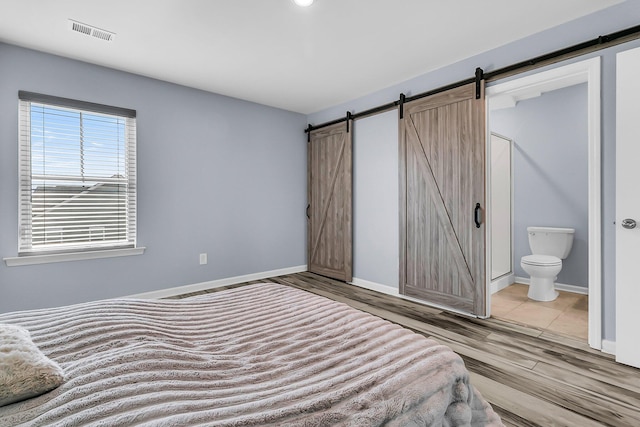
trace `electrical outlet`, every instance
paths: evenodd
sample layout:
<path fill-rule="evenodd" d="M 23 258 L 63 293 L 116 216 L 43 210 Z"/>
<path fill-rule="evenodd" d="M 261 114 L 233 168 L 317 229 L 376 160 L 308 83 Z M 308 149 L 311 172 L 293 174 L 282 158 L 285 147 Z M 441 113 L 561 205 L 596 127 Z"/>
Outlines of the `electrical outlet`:
<path fill-rule="evenodd" d="M 207 253 L 201 253 L 199 256 L 199 261 L 200 265 L 204 265 L 207 264 L 208 260 L 207 259 Z"/>

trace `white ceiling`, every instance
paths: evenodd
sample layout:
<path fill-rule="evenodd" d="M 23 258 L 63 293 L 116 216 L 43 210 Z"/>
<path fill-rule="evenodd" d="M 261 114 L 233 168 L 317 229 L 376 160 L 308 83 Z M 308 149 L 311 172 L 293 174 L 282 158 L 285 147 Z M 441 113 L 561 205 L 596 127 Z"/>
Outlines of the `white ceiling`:
<path fill-rule="evenodd" d="M 0 41 L 34 49 L 301 113 L 312 113 L 396 84 L 429 71 L 613 5 L 622 0 L 447 0 L 316 0 L 311 7 L 301 8 L 286 0 L 0 0 Z M 114 41 L 107 42 L 69 30 L 69 18 L 116 33 Z"/>

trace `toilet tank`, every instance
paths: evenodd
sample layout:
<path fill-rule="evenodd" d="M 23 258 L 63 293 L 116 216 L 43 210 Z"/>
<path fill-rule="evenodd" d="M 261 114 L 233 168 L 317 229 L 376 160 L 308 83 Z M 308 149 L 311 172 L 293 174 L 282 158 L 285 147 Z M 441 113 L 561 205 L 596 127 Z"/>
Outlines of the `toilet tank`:
<path fill-rule="evenodd" d="M 575 229 L 569 228 L 537 227 L 527 227 L 529 244 L 532 254 L 547 255 L 555 256 L 561 259 L 565 259 L 570 252 L 572 247 Z"/>

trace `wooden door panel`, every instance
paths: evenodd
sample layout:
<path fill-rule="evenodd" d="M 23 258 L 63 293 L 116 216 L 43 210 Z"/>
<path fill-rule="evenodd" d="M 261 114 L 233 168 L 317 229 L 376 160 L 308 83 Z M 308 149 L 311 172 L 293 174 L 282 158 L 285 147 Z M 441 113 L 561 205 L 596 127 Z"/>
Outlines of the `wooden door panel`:
<path fill-rule="evenodd" d="M 352 146 L 351 133 L 347 131 L 347 126 L 343 123 L 312 132 L 308 146 L 309 180 L 308 258 L 308 269 L 313 272 L 344 281 L 352 281 L 352 226 L 351 222 L 352 210 L 352 169 L 351 150 Z"/>
<path fill-rule="evenodd" d="M 401 185 L 401 293 L 438 304 L 480 315 L 485 315 L 484 244 L 484 225 L 479 230 L 475 227 L 473 219 L 475 203 L 484 203 L 484 100 L 476 100 L 474 84 L 408 104 L 400 127 Z"/>
<path fill-rule="evenodd" d="M 473 282 L 462 246 L 451 220 L 451 212 L 457 209 L 447 208 L 444 191 L 441 191 L 435 176 L 438 172 L 432 171 L 414 127 L 407 128 L 408 138 L 407 156 L 410 160 L 411 169 L 408 174 L 415 177 L 408 187 L 407 215 L 409 227 L 407 235 L 407 243 L 410 248 L 415 248 L 416 252 L 415 257 L 409 261 L 412 268 L 408 270 L 414 277 L 408 275 L 407 282 L 416 285 L 407 290 L 409 294 L 418 291 L 415 287 L 425 291 L 430 290 L 440 293 L 447 293 L 447 284 L 451 285 L 451 293 L 468 300 L 473 293 Z"/>

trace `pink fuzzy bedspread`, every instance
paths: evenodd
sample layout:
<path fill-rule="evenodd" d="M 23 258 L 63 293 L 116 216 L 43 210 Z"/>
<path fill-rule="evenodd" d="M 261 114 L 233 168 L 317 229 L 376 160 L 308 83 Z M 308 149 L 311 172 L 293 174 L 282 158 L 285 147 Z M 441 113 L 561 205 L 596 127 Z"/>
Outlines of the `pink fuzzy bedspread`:
<path fill-rule="evenodd" d="M 0 425 L 121 426 L 141 425 L 158 426 L 210 425 L 215 426 L 458 426 L 502 425 L 494 411 L 471 385 L 462 359 L 447 347 L 394 324 L 320 296 L 276 284 L 258 284 L 181 300 L 150 300 L 116 299 L 51 309 L 1 314 L 0 322 L 22 325 L 30 331 L 34 344 L 64 369 L 64 384 L 42 396 L 0 407 Z"/>

